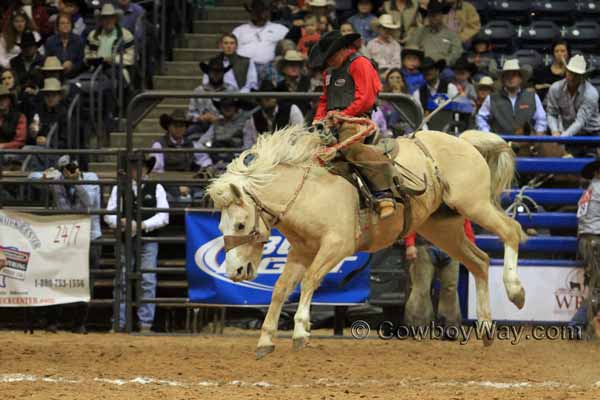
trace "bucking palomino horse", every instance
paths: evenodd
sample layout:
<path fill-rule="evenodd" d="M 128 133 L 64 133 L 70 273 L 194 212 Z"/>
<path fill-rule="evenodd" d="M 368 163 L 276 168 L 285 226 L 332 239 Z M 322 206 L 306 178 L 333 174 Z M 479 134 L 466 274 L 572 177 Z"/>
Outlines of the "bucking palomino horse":
<path fill-rule="evenodd" d="M 506 142 L 495 134 L 476 131 L 466 131 L 458 137 L 435 131 L 420 131 L 412 138 L 397 138 L 400 150 L 394 161 L 404 169 L 425 177 L 426 189 L 422 194 L 412 196 L 403 204 L 399 204 L 394 215 L 382 220 L 373 212 L 361 211 L 359 190 L 346 179 L 331 173 L 316 156 L 324 151 L 320 136 L 305 127 L 287 127 L 272 134 L 260 136 L 256 144 L 231 162 L 223 175 L 211 183 L 208 192 L 217 208 L 221 210 L 220 230 L 224 235 L 227 274 L 232 281 L 255 280 L 265 243 L 270 235 L 271 228 L 275 226 L 285 235 L 291 245 L 286 265 L 274 288 L 271 303 L 263 324 L 256 352 L 257 359 L 274 351 L 273 337 L 276 332 L 282 306 L 291 292 L 301 282 L 301 294 L 294 320 L 293 348 L 297 350 L 307 345 L 310 328 L 310 305 L 313 294 L 326 274 L 345 258 L 359 251 L 374 252 L 391 245 L 405 232 L 415 231 L 466 266 L 475 277 L 478 324 L 492 324 L 488 287 L 489 256 L 469 241 L 464 232 L 464 217 L 469 219 L 499 237 L 505 245 L 503 281 L 509 299 L 520 309 L 525 303 L 525 293 L 517 273 L 518 245 L 527 238 L 519 223 L 507 216 L 498 205 L 501 191 L 510 187 L 514 175 L 515 155 Z M 483 343 L 490 344 L 492 339 L 488 337 Z"/>

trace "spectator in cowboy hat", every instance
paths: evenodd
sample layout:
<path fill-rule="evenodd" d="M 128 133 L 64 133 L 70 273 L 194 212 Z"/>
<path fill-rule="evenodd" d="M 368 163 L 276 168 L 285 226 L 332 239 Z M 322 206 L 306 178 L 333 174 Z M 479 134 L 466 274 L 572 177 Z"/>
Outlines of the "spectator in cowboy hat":
<path fill-rule="evenodd" d="M 449 87 L 448 94 L 450 98 L 454 97 L 457 94 L 462 97 L 466 97 L 474 103 L 477 97 L 474 85 L 472 83 L 472 78 L 477 72 L 477 68 L 475 64 L 468 61 L 467 57 L 463 55 L 457 61 L 452 68 L 454 72 L 454 78 Z"/>
<path fill-rule="evenodd" d="M 223 51 L 215 58 L 221 59 L 225 68 L 231 66 L 231 67 L 224 75 L 223 81 L 230 85 L 241 92 L 248 92 L 252 89 L 258 87 L 258 80 L 256 67 L 253 61 L 247 57 L 243 57 L 237 53 L 238 42 L 236 36 L 230 33 L 222 34 L 219 44 L 219 48 Z M 204 73 L 203 80 L 203 84 L 209 83 L 209 75 Z"/>
<path fill-rule="evenodd" d="M 535 92 L 523 89 L 523 84 L 529 79 L 530 69 L 521 68 L 518 59 L 509 59 L 504 62 L 501 75 L 502 88 L 497 93 L 493 93 L 485 99 L 476 116 L 476 123 L 479 130 L 501 134 L 522 134 L 533 127 L 533 133 L 544 134 L 547 128 L 546 115 L 541 100 Z"/>
<path fill-rule="evenodd" d="M 188 108 L 187 117 L 192 124 L 188 130 L 188 135 L 198 135 L 206 131 L 212 123 L 214 123 L 221 115 L 214 103 L 217 99 L 203 98 L 191 98 Z M 198 86 L 193 92 L 197 94 L 207 92 L 232 92 L 236 90 L 232 85 L 225 82 L 224 78 L 226 73 L 232 68 L 231 65 L 225 67 L 220 58 L 216 57 L 206 62 L 201 62 L 199 65 L 203 73 L 209 77 L 208 83 Z"/>
<path fill-rule="evenodd" d="M 99 61 L 109 65 L 122 63 L 126 67 L 132 66 L 135 62 L 135 41 L 132 33 L 119 25 L 119 17 L 123 14 L 110 3 L 105 3 L 98 14 L 100 27 L 92 31 L 88 36 L 85 48 L 85 62 L 93 66 Z M 117 44 L 121 42 L 124 50 L 122 61 Z M 125 80 L 129 83 L 129 72 L 125 68 L 123 71 Z"/>
<path fill-rule="evenodd" d="M 395 23 L 391 15 L 384 14 L 379 17 L 378 24 L 378 36 L 367 44 L 367 49 L 370 58 L 376 62 L 380 73 L 384 76 L 389 69 L 396 68 L 401 68 L 401 46 L 395 39 L 399 31 L 400 25 Z"/>
<path fill-rule="evenodd" d="M 280 24 L 270 22 L 271 14 L 269 6 L 262 0 L 251 0 L 250 4 L 246 3 L 245 8 L 250 14 L 250 22 L 237 26 L 232 32 L 238 40 L 239 45 L 237 50 L 238 54 L 251 59 L 256 65 L 259 79 L 263 78 L 265 65 L 269 64 L 275 57 L 275 48 L 278 42 L 284 38 L 288 32 L 288 28 Z"/>
<path fill-rule="evenodd" d="M 48 78 L 44 80 L 44 85 L 40 90 L 43 100 L 37 104 L 35 110 L 30 114 L 37 115 L 37 118 L 33 117 L 29 125 L 29 132 L 27 144 L 45 147 L 65 148 L 67 145 L 67 107 L 63 102 L 65 90 L 60 81 L 54 78 Z M 48 142 L 51 138 L 48 137 L 56 123 L 57 128 L 52 139 L 52 143 Z M 33 170 L 43 169 L 36 162 L 32 166 Z M 40 160 L 42 162 L 47 158 L 45 157 Z M 32 160 L 36 160 L 35 156 Z"/>
<path fill-rule="evenodd" d="M 284 78 L 276 87 L 276 91 L 287 92 L 309 92 L 311 89 L 311 80 L 309 76 L 304 73 L 305 59 L 301 53 L 295 50 L 288 50 L 282 59 L 277 62 L 277 69 Z M 307 112 L 310 106 L 310 102 L 306 99 L 300 100 L 287 100 L 290 102 L 298 106 L 303 113 Z"/>
<path fill-rule="evenodd" d="M 597 158 L 583 167 L 581 174 L 583 178 L 591 182 L 579 200 L 577 213 L 578 223 L 578 256 L 583 262 L 585 274 L 584 285 L 588 286 L 587 295 L 584 302 L 571 322 L 572 324 L 587 326 L 587 334 L 588 338 L 600 337 L 600 295 L 600 259 L 598 255 L 600 251 L 600 158 Z"/>
<path fill-rule="evenodd" d="M 271 133 L 288 125 L 304 125 L 304 117 L 299 107 L 291 102 L 283 101 L 278 101 L 278 99 L 267 97 L 261 97 L 258 101 L 260 108 L 253 113 L 251 118 L 246 123 L 244 129 L 244 142 L 247 144 L 255 143 L 258 135 L 265 133 Z M 271 82 L 266 80 L 259 86 L 258 92 L 272 92 L 277 90 Z"/>
<path fill-rule="evenodd" d="M 21 53 L 10 61 L 11 68 L 16 72 L 18 80 L 22 82 L 36 73 L 38 68 L 43 64 L 44 58 L 39 52 L 39 44 L 32 31 L 27 31 L 23 33 L 21 40 Z"/>
<path fill-rule="evenodd" d="M 483 76 L 488 76 L 494 79 L 497 77 L 498 71 L 498 66 L 496 60 L 496 55 L 491 50 L 491 45 L 487 36 L 483 34 L 477 34 L 471 42 L 471 50 L 468 54 L 468 60 L 476 65 L 478 69 L 478 73 L 474 77 L 475 79 L 479 79 Z"/>
<path fill-rule="evenodd" d="M 565 78 L 552 84 L 546 98 L 547 103 L 548 123 L 553 136 L 596 135 L 600 135 L 600 114 L 598 104 L 599 94 L 595 87 L 586 80 L 587 64 L 583 56 L 575 55 L 568 61 Z"/>
<path fill-rule="evenodd" d="M 156 161 L 154 157 L 147 158 L 136 152 L 129 161 L 129 174 L 133 181 L 131 189 L 133 196 L 133 216 L 137 214 L 138 207 L 165 209 L 169 208 L 166 191 L 162 185 L 154 182 L 147 182 L 140 185 L 136 182 L 138 162 L 142 164 L 142 179 L 152 172 Z M 131 221 L 131 233 L 133 237 L 141 233 L 145 237 L 156 237 L 163 228 L 169 224 L 169 212 L 160 211 L 155 213 L 142 212 L 142 221 L 139 227 L 135 219 Z M 132 269 L 138 268 L 143 269 L 156 269 L 159 247 L 157 242 L 143 241 L 140 251 L 141 266 L 131 265 Z M 120 285 L 114 285 L 122 289 L 119 315 L 112 317 L 118 320 L 118 330 L 122 331 L 125 327 L 125 307 L 124 300 L 126 295 L 125 262 L 125 255 L 121 252 L 121 259 L 117 260 L 120 265 L 121 272 L 117 273 L 117 279 L 121 280 Z M 150 333 L 155 318 L 155 304 L 142 303 L 137 308 L 137 314 L 139 322 L 140 333 Z M 154 299 L 156 294 L 156 273 L 141 273 L 141 296 L 146 299 Z M 119 203 L 117 196 L 118 190 L 114 185 L 106 207 L 107 211 L 114 211 Z M 117 215 L 105 215 L 104 220 L 111 229 L 117 229 Z M 137 193 L 141 185 L 141 204 L 137 203 Z M 128 221 L 122 217 L 120 227 L 125 229 Z M 133 253 L 132 262 L 138 257 Z M 130 250 L 135 252 L 135 248 Z"/>
<path fill-rule="evenodd" d="M 360 34 L 364 42 L 367 43 L 374 39 L 378 35 L 374 28 L 377 24 L 377 17 L 372 14 L 373 8 L 373 4 L 372 0 L 358 0 L 358 13 L 349 18 L 348 21 L 354 28 L 356 32 Z"/>
<path fill-rule="evenodd" d="M 426 57 L 429 57 L 436 61 L 443 59 L 447 65 L 451 65 L 455 63 L 461 55 L 463 51 L 462 42 L 458 35 L 447 28 L 444 24 L 444 16 L 449 10 L 449 6 L 438 0 L 431 0 L 428 5 L 426 13 L 430 25 L 417 28 L 408 38 L 407 44 L 414 45 L 423 50 Z"/>
<path fill-rule="evenodd" d="M 450 82 L 444 79 L 440 75 L 441 71 L 445 68 L 446 62 L 442 59 L 435 61 L 429 57 L 425 57 L 420 69 L 426 83 L 418 89 L 412 94 L 414 99 L 420 104 L 424 111 L 428 112 L 428 105 L 431 99 L 439 95 L 447 95 Z"/>
<path fill-rule="evenodd" d="M 60 14 L 56 20 L 56 33 L 48 38 L 44 46 L 46 56 L 52 56 L 57 57 L 64 71 L 65 77 L 70 79 L 75 77 L 82 71 L 84 62 L 84 45 L 81 37 L 73 32 L 73 24 L 71 18 L 65 14 Z"/>
<path fill-rule="evenodd" d="M 424 58 L 424 53 L 417 47 L 413 45 L 408 45 L 401 51 L 402 67 L 402 73 L 408 89 L 408 93 L 412 93 L 426 83 L 420 68 Z"/>
<path fill-rule="evenodd" d="M 475 101 L 476 107 L 476 111 L 478 111 L 487 97 L 493 92 L 495 83 L 493 79 L 487 76 L 483 76 L 477 83 L 475 87 L 476 91 L 476 97 Z"/>
<path fill-rule="evenodd" d="M 404 44 L 410 32 L 415 28 L 422 25 L 423 20 L 417 12 L 419 7 L 418 0 L 386 0 L 383 5 L 383 13 L 391 15 L 396 23 L 400 24 L 400 43 Z"/>
<path fill-rule="evenodd" d="M 194 145 L 199 151 L 210 148 L 219 148 L 246 149 L 252 146 L 255 142 L 244 133 L 244 127 L 249 117 L 248 113 L 240 110 L 240 101 L 229 98 L 224 98 L 216 104 L 219 107 L 222 117 L 215 121 L 208 130 Z M 213 153 L 209 154 L 203 152 L 197 153 L 198 159 L 197 163 L 203 167 L 214 166 L 221 170 L 223 170 L 229 162 L 239 154 L 233 153 Z"/>

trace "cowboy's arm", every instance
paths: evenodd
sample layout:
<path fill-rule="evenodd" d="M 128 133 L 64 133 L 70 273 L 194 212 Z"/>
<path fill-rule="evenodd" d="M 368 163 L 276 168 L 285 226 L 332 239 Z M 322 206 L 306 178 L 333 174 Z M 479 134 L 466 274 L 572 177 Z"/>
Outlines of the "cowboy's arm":
<path fill-rule="evenodd" d="M 583 102 L 578 109 L 575 121 L 563 132 L 562 136 L 571 136 L 579 134 L 582 131 L 589 120 L 595 113 L 598 113 L 598 93 L 595 91 L 587 91 L 587 89 L 584 93 L 584 97 Z"/>
<path fill-rule="evenodd" d="M 301 111 L 298 107 L 297 105 L 293 104 L 291 105 L 290 114 L 290 126 L 300 126 L 304 125 L 304 117 Z"/>
<path fill-rule="evenodd" d="M 153 169 L 153 172 L 160 173 L 164 172 L 164 153 L 153 153 L 152 152 L 151 157 L 155 157 L 156 161 L 155 165 Z M 162 145 L 158 142 L 154 142 L 152 146 L 153 149 L 162 149 Z"/>
<path fill-rule="evenodd" d="M 259 88 L 258 87 L 258 78 L 257 74 L 256 67 L 253 61 L 250 60 L 247 73 L 246 82 L 244 87 L 240 89 L 240 92 L 250 92 L 252 88 L 253 89 Z"/>
<path fill-rule="evenodd" d="M 208 141 L 212 141 L 214 136 L 214 130 L 212 125 L 207 132 L 196 141 L 193 144 L 196 149 L 206 149 L 205 145 Z M 198 166 L 203 167 L 207 167 L 213 164 L 212 160 L 208 154 L 204 152 L 198 152 L 194 154 L 194 161 Z"/>
<path fill-rule="evenodd" d="M 146 232 L 150 232 L 168 225 L 169 221 L 169 212 L 159 212 L 147 219 L 142 222 L 142 229 Z M 157 184 L 155 194 L 157 203 L 156 204 L 156 208 L 169 209 L 169 204 L 167 198 L 166 192 L 162 185 Z"/>
<path fill-rule="evenodd" d="M 560 123 L 559 119 L 560 113 L 560 108 L 558 102 L 558 97 L 560 94 L 560 90 L 558 85 L 552 85 L 550 88 L 546 97 L 546 104 L 547 122 L 551 132 L 555 135 L 558 135 L 560 132 Z"/>
<path fill-rule="evenodd" d="M 327 87 L 325 83 L 323 86 L 323 92 L 320 98 L 319 97 L 319 101 L 313 122 L 319 121 L 325 118 L 327 114 Z M 327 73 L 323 71 L 323 82 L 327 83 L 326 82 L 327 77 Z"/>

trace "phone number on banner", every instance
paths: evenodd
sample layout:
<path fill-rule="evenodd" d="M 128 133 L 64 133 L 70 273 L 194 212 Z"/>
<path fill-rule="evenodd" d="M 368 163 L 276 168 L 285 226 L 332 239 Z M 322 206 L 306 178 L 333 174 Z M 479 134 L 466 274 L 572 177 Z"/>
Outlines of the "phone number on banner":
<path fill-rule="evenodd" d="M 61 279 L 35 279 L 35 287 L 48 288 L 58 288 L 56 289 L 65 288 L 85 288 L 85 281 L 81 279 L 73 279 L 69 280 Z"/>

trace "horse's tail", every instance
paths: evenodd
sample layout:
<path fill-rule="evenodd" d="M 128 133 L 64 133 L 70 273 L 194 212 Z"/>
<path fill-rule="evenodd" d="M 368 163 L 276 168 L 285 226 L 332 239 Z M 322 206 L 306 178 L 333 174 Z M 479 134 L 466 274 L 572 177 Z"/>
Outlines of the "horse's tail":
<path fill-rule="evenodd" d="M 491 173 L 491 198 L 493 203 L 500 208 L 500 196 L 504 190 L 510 189 L 515 173 L 515 154 L 508 143 L 498 135 L 491 133 L 474 130 L 468 130 L 461 134 L 460 138 L 468 142 L 472 145 L 480 152 L 487 162 Z"/>

